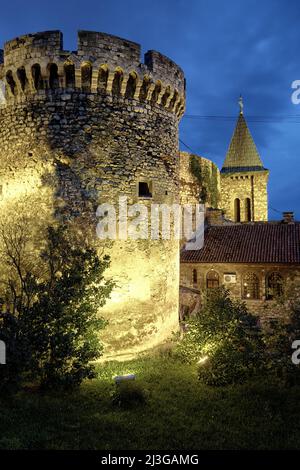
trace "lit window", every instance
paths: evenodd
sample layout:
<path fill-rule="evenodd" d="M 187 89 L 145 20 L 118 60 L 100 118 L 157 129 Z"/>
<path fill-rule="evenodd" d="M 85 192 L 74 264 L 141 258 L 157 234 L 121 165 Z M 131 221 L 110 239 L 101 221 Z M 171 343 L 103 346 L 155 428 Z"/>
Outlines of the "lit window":
<path fill-rule="evenodd" d="M 243 278 L 243 298 L 246 299 L 259 299 L 259 280 L 255 273 L 247 273 Z"/>

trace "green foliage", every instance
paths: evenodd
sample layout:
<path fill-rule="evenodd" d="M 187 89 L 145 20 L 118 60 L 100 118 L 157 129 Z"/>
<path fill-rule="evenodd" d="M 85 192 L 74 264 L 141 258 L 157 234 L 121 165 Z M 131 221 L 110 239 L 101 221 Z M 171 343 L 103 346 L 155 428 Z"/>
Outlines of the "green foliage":
<path fill-rule="evenodd" d="M 177 352 L 184 361 L 199 363 L 199 378 L 208 385 L 221 385 L 242 382 L 257 372 L 263 366 L 264 352 L 264 345 L 261 332 L 257 325 L 257 318 L 248 313 L 245 304 L 231 299 L 226 288 L 212 289 L 208 296 L 206 304 L 199 315 L 188 322 L 187 331 L 177 348 Z"/>
<path fill-rule="evenodd" d="M 94 374 L 94 366 L 90 363 L 101 356 L 102 349 L 98 332 L 105 326 L 105 322 L 98 315 L 98 308 L 103 306 L 113 287 L 113 282 L 104 280 L 103 274 L 109 263 L 107 256 L 100 260 L 95 250 L 81 245 L 70 239 L 66 227 L 49 227 L 47 245 L 41 253 L 44 267 L 43 276 L 38 277 L 30 272 L 23 272 L 20 265 L 21 281 L 21 289 L 12 296 L 7 295 L 14 303 L 14 315 L 9 315 L 10 327 L 8 328 L 8 320 L 2 321 L 1 333 L 8 343 L 7 366 L 3 366 L 3 374 L 8 374 L 7 381 L 11 380 L 11 370 L 17 362 L 16 377 L 29 376 L 33 380 L 38 380 L 43 388 L 69 388 L 80 384 L 84 378 L 92 378 Z"/>
<path fill-rule="evenodd" d="M 118 407 L 126 409 L 135 407 L 140 405 L 144 405 L 147 400 L 147 394 L 140 384 L 139 384 L 135 380 L 131 381 L 125 381 L 120 383 L 116 385 L 116 389 L 112 395 L 112 403 Z"/>
<path fill-rule="evenodd" d="M 190 165 L 191 173 L 194 175 L 198 182 L 200 187 L 199 202 L 204 204 L 208 202 L 210 203 L 212 207 L 217 208 L 219 202 L 218 179 L 218 175 L 216 166 L 212 164 L 211 169 L 205 164 L 202 165 L 200 159 L 193 154 L 190 161 Z"/>

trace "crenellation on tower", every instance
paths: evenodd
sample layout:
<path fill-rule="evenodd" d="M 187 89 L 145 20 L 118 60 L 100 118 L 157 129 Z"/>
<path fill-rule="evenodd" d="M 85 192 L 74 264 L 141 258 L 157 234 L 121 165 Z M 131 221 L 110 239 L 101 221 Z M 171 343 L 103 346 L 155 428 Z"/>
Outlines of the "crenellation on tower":
<path fill-rule="evenodd" d="M 170 59 L 155 51 L 150 51 L 145 54 L 144 63 L 141 62 L 141 48 L 139 44 L 100 32 L 78 31 L 78 51 L 63 51 L 62 33 L 58 30 L 21 36 L 6 43 L 4 49 L 4 65 L 1 76 L 5 80 L 7 105 L 28 100 L 41 100 L 41 96 L 52 94 L 78 92 L 97 94 L 105 94 L 121 99 L 141 101 L 153 106 L 157 105 L 181 117 L 185 108 L 185 83 L 183 71 Z"/>

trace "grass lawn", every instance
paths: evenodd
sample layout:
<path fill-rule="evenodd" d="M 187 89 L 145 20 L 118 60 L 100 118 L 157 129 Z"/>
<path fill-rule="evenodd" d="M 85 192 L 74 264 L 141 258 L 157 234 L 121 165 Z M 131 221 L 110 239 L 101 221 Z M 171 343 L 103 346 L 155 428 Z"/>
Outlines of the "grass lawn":
<path fill-rule="evenodd" d="M 300 448 L 300 387 L 282 389 L 275 384 L 262 381 L 241 386 L 217 388 L 210 388 L 198 382 L 195 368 L 177 362 L 170 358 L 161 358 L 156 356 L 123 363 L 111 363 L 99 366 L 97 379 L 84 383 L 79 390 L 71 394 L 59 395 L 54 393 L 43 395 L 33 391 L 21 392 L 13 397 L 1 400 L 0 441 L 0 449 L 61 449 L 142 450 L 235 449 L 283 449 Z M 112 404 L 111 395 L 116 387 L 111 379 L 114 375 L 131 372 L 138 374 L 136 381 L 148 392 L 148 399 L 145 405 L 139 405 L 132 409 L 122 410 Z"/>

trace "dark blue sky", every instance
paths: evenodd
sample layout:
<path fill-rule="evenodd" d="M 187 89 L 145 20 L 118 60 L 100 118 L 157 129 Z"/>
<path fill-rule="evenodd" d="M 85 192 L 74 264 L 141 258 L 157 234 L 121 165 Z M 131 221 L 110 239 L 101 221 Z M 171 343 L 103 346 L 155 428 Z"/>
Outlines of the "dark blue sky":
<path fill-rule="evenodd" d="M 180 65 L 185 72 L 187 81 L 187 115 L 197 115 L 238 116 L 237 100 L 241 92 L 244 98 L 245 115 L 264 164 L 270 170 L 269 205 L 278 210 L 294 210 L 300 220 L 300 185 L 299 181 L 300 165 L 300 122 L 289 122 L 287 117 L 300 115 L 300 106 L 291 103 L 291 83 L 300 78 L 300 4 L 299 0 L 137 0 L 88 0 L 80 1 L 54 0 L 50 2 L 15 0 L 11 2 L 1 2 L 0 23 L 0 45 L 18 35 L 51 29 L 60 29 L 64 34 L 64 49 L 76 49 L 76 30 L 81 29 L 97 30 L 117 35 L 140 43 L 144 52 L 150 49 L 155 49 L 168 56 Z M 180 138 L 197 153 L 213 160 L 221 167 L 235 124 L 235 119 L 200 119 L 184 117 L 180 127 Z M 251 122 L 251 116 L 271 116 L 264 122 Z M 280 214 L 269 210 L 270 219 L 279 218 Z M 285 116 L 283 121 L 274 121 L 275 116 Z"/>

